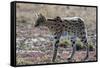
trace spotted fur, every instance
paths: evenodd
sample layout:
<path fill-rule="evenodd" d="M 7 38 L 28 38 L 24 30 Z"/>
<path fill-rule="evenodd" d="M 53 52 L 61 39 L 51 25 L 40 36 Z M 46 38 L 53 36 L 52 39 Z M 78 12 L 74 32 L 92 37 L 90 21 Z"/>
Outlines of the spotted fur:
<path fill-rule="evenodd" d="M 75 17 L 77 18 L 73 17 L 74 18 L 61 19 L 58 15 L 56 18 L 52 19 L 47 19 L 41 14 L 40 14 L 37 20 L 35 25 L 36 27 L 39 26 L 44 26 L 48 27 L 50 31 L 51 31 L 53 36 L 54 36 L 55 40 L 56 40 L 54 46 L 54 52 L 52 61 L 54 62 L 56 58 L 58 46 L 59 40 L 63 32 L 65 32 L 65 31 L 69 33 L 72 33 L 74 37 L 71 38 L 74 38 L 75 36 L 80 38 L 81 39 L 81 43 L 82 41 L 83 43 L 86 47 L 87 53 L 85 58 L 84 59 L 85 61 L 88 57 L 89 49 L 88 50 L 87 36 L 85 27 L 84 22 L 81 18 Z M 76 42 L 75 44 L 76 41 L 72 39 L 71 40 L 73 48 L 73 50 L 71 56 L 67 59 L 70 60 L 73 58 L 76 48 L 75 49 L 76 45 L 75 46 Z"/>

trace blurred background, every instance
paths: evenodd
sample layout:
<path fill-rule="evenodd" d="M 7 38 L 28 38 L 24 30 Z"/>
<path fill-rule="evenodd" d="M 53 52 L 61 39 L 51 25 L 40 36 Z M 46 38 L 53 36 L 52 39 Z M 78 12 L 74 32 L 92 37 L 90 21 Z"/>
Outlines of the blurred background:
<path fill-rule="evenodd" d="M 95 61 L 96 59 L 96 8 L 94 7 L 87 7 L 75 6 L 71 6 L 65 5 L 67 6 L 58 5 L 34 4 L 21 3 L 17 3 L 16 6 L 16 42 L 17 46 L 16 44 L 17 63 L 18 65 L 29 64 L 37 64 L 52 63 L 53 49 L 53 45 L 54 39 L 51 34 L 48 28 L 40 28 L 42 29 L 36 28 L 34 26 L 35 22 L 37 19 L 37 15 L 41 13 L 42 14 L 47 18 L 55 18 L 56 16 L 60 16 L 61 18 L 74 17 L 79 17 L 83 19 L 86 27 L 88 40 L 90 52 L 90 56 L 88 60 L 91 61 Z M 68 62 L 67 59 L 70 55 L 72 51 L 71 43 L 67 36 L 65 35 L 64 34 L 61 38 L 60 44 L 59 45 L 58 52 L 57 56 L 56 63 L 67 62 Z M 85 51 L 84 46 L 81 41 L 77 38 L 77 45 L 76 49 L 77 51 L 74 58 L 75 59 L 77 59 L 72 61 L 72 62 L 76 62 L 81 61 L 81 59 L 85 57 Z"/>

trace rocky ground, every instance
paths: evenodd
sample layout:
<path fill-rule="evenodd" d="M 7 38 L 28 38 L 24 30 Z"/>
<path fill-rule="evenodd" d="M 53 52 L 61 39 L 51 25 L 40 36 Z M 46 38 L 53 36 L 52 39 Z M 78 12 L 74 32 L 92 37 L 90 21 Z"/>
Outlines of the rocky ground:
<path fill-rule="evenodd" d="M 93 47 L 96 47 L 96 17 L 96 10 L 95 8 L 81 7 L 65 6 L 59 6 L 53 5 L 55 6 L 43 5 L 26 4 L 22 4 L 18 3 L 20 4 L 16 4 L 16 36 L 16 60 L 18 65 L 34 64 L 38 64 L 53 63 L 52 61 L 53 51 L 54 46 L 53 48 L 52 42 L 55 40 L 51 37 L 53 36 L 49 33 L 51 33 L 48 28 L 45 27 L 41 28 L 35 28 L 34 25 L 35 24 L 37 19 L 38 19 L 37 15 L 41 13 L 47 18 L 55 18 L 56 16 L 60 16 L 61 18 L 72 17 L 79 17 L 83 19 L 84 19 L 84 23 L 86 26 L 88 37 L 89 43 L 93 42 L 92 43 Z M 68 62 L 78 62 L 85 57 L 85 51 L 76 51 L 76 53 L 74 57 L 71 61 L 68 61 L 67 58 L 70 57 L 72 50 L 72 48 L 63 48 L 59 47 L 57 54 L 57 55 L 55 63 Z M 87 61 L 95 61 L 96 59 L 96 51 L 95 53 L 96 48 L 95 49 L 95 50 L 89 52 L 89 57 Z"/>
<path fill-rule="evenodd" d="M 52 62 L 53 52 L 53 48 L 54 48 L 52 43 L 54 42 L 54 38 L 53 40 L 52 35 L 51 36 L 46 28 L 41 29 L 41 30 L 36 28 L 32 29 L 33 28 L 28 29 L 28 27 L 26 28 L 25 26 L 23 27 L 18 26 L 17 33 L 16 44 L 17 42 L 16 51 L 16 60 L 18 65 L 38 64 L 54 63 L 70 62 L 78 62 L 82 61 L 82 60 L 85 56 L 86 55 L 86 51 L 76 51 L 76 52 L 72 60 L 68 61 L 67 58 L 69 58 L 72 52 L 72 48 L 70 47 L 67 48 L 61 47 L 58 48 L 57 56 L 55 62 Z M 89 54 L 89 58 L 85 61 L 95 61 L 96 59 L 96 51 L 95 53 L 96 48 L 95 47 L 97 46 L 92 46 L 94 47 L 93 51 L 90 51 Z"/>
<path fill-rule="evenodd" d="M 53 50 L 49 50 L 45 51 L 44 52 L 42 51 L 29 51 L 21 53 L 17 53 L 17 64 L 20 64 L 18 65 L 23 64 L 43 64 L 48 63 L 52 63 L 54 62 L 52 62 Z M 57 55 L 56 60 L 54 63 L 58 63 L 67 62 L 81 62 L 84 57 L 85 57 L 86 53 L 86 51 L 76 51 L 76 52 L 72 60 L 68 61 L 67 58 L 70 57 L 71 53 L 71 49 L 69 52 L 67 49 L 63 50 L 62 51 L 63 47 L 62 49 L 60 48 L 59 47 Z M 96 61 L 96 52 L 94 51 L 90 51 L 89 54 L 89 58 L 85 61 Z"/>
<path fill-rule="evenodd" d="M 28 31 L 26 28 L 26 31 L 22 30 L 18 31 L 19 32 L 16 32 L 20 34 L 17 34 L 16 44 L 17 42 L 16 51 L 16 60 L 18 65 L 35 64 L 42 64 L 49 63 L 53 63 L 52 61 L 53 53 L 53 48 L 54 48 L 52 44 L 53 40 L 53 37 L 52 39 L 51 35 L 48 34 L 41 30 L 38 30 L 34 31 L 36 30 L 32 31 Z M 67 60 L 67 58 L 69 58 L 72 52 L 72 48 L 70 46 L 69 48 L 59 47 L 58 50 L 56 60 L 54 63 L 71 62 L 78 62 L 82 61 L 82 60 L 85 56 L 86 55 L 86 51 L 81 51 L 83 50 L 79 51 L 76 51 L 76 52 L 72 60 L 70 61 Z M 96 59 L 96 49 L 95 47 L 97 46 L 92 46 L 94 47 L 93 51 L 90 51 L 89 54 L 89 59 L 88 57 L 87 61 L 95 61 Z M 21 31 L 23 31 L 22 33 L 22 35 L 21 33 Z M 23 33 L 23 32 L 27 32 L 25 33 Z M 37 34 L 40 33 L 39 35 Z M 31 28 L 30 30 L 32 30 Z M 22 36 L 20 36 L 21 34 Z M 39 31 L 41 32 L 38 32 Z M 32 32 L 34 33 L 31 33 Z"/>

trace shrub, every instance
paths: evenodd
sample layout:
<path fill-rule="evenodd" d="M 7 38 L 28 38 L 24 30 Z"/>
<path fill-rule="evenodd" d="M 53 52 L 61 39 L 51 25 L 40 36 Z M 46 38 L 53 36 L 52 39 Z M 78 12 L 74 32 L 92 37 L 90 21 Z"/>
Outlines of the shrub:
<path fill-rule="evenodd" d="M 68 45 L 72 44 L 71 43 L 71 41 L 67 40 L 66 40 L 62 42 L 65 44 Z"/>
<path fill-rule="evenodd" d="M 82 50 L 83 49 L 83 45 L 81 41 L 77 40 L 79 41 L 76 41 L 76 48 L 77 52 L 78 50 Z"/>
<path fill-rule="evenodd" d="M 60 46 L 63 47 L 67 47 L 71 45 L 71 41 L 67 39 L 66 39 L 62 41 L 60 41 Z"/>
<path fill-rule="evenodd" d="M 88 43 L 89 51 L 93 51 L 94 49 L 93 44 L 89 44 Z"/>

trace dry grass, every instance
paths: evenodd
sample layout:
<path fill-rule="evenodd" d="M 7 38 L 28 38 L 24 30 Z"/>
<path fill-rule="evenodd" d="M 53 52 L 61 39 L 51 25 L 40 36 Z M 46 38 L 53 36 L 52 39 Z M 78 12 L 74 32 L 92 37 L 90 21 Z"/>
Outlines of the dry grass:
<path fill-rule="evenodd" d="M 16 16 L 17 20 L 16 21 L 16 27 L 17 25 L 16 29 L 17 31 L 16 36 L 17 36 L 16 38 L 18 39 L 17 44 L 18 47 L 21 46 L 26 49 L 27 49 L 27 51 L 41 50 L 42 51 L 46 54 L 45 55 L 44 55 L 40 57 L 38 55 L 38 57 L 34 59 L 34 57 L 29 57 L 29 56 L 22 58 L 24 57 L 21 57 L 20 53 L 18 53 L 17 58 L 17 63 L 18 65 L 22 64 L 20 65 L 27 64 L 36 64 L 47 63 L 45 62 L 50 63 L 52 59 L 52 54 L 51 56 L 52 50 L 53 52 L 53 47 L 51 44 L 51 50 L 50 48 L 50 47 L 49 47 L 45 49 L 40 49 L 43 47 L 37 46 L 37 50 L 35 47 L 32 49 L 31 50 L 31 46 L 35 46 L 35 44 L 28 44 L 28 43 L 32 43 L 32 41 L 27 43 L 27 44 L 23 44 L 29 39 L 34 39 L 36 34 L 41 34 L 38 36 L 45 37 L 43 36 L 48 35 L 49 31 L 45 29 L 44 31 L 39 30 L 34 27 L 34 24 L 37 18 L 37 15 L 41 13 L 42 14 L 47 18 L 55 18 L 56 16 L 60 16 L 61 18 L 72 17 L 79 17 L 83 19 L 86 26 L 87 31 L 88 35 L 95 34 L 96 34 L 96 8 L 91 7 L 87 7 L 73 6 L 63 6 L 51 5 L 35 4 L 18 3 L 16 5 L 17 9 Z M 64 54 L 63 53 L 58 55 L 60 55 L 56 61 L 59 63 L 60 62 L 67 62 L 66 59 L 68 59 L 64 56 L 65 57 L 60 56 Z M 88 59 L 90 60 L 94 60 L 97 58 L 92 56 L 97 53 L 94 52 L 96 51 L 93 51 L 93 55 L 91 54 L 92 59 Z M 47 52 L 48 49 L 50 53 L 49 55 L 45 53 Z M 28 49 L 28 45 L 30 45 L 30 46 L 29 50 Z M 80 52 L 83 54 L 82 55 L 84 55 L 84 52 Z M 80 60 L 81 59 L 76 59 L 76 61 Z M 76 58 L 80 57 L 79 55 L 78 57 L 74 57 Z M 78 54 L 79 52 L 77 52 L 77 56 Z M 25 55 L 27 54 L 22 53 Z M 59 58 L 61 57 L 64 59 Z M 84 56 L 80 56 L 82 57 Z M 67 53 L 66 54 L 67 56 Z"/>

